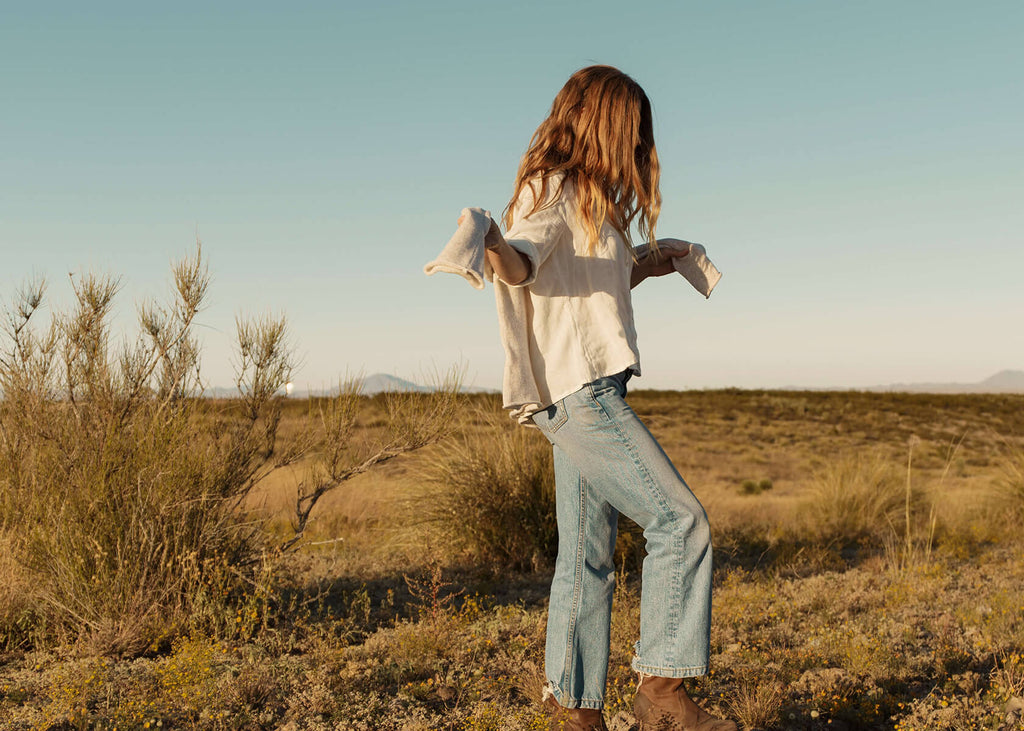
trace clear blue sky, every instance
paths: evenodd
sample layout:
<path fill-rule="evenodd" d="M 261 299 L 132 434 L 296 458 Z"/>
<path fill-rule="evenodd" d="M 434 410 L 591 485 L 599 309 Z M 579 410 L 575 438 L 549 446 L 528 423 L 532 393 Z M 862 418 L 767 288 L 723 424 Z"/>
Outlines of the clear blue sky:
<path fill-rule="evenodd" d="M 209 308 L 201 316 L 205 375 L 215 386 L 232 383 L 231 348 L 235 314 L 286 312 L 302 362 L 297 385 L 326 386 L 346 372 L 388 372 L 408 377 L 463 361 L 470 382 L 499 387 L 502 361 L 490 288 L 482 294 L 451 275 L 423 276 L 422 267 L 447 242 L 462 206 L 504 208 L 519 157 L 558 89 L 575 69 L 595 62 L 616 65 L 639 80 L 653 101 L 663 174 L 660 234 L 702 242 L 725 276 L 708 302 L 675 276 L 646 283 L 633 293 L 646 387 L 858 386 L 905 381 L 977 381 L 1003 368 L 1024 369 L 1024 2 L 638 2 L 380 2 L 370 3 L 4 3 L 0 19 L 0 295 L 7 302 L 16 286 L 33 274 L 47 276 L 53 308 L 70 299 L 69 271 L 94 270 L 123 276 L 118 328 L 131 333 L 136 301 L 169 292 L 169 262 L 191 252 L 197 230 L 214 274 Z"/>

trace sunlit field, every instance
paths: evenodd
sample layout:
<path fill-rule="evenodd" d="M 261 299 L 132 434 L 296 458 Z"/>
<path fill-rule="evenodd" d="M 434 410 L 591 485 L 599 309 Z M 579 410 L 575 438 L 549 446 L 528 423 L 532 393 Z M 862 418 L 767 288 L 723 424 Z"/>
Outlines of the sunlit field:
<path fill-rule="evenodd" d="M 167 573 L 169 593 L 140 580 L 120 592 L 98 558 L 88 570 L 74 547 L 46 541 L 22 517 L 64 510 L 41 472 L 33 482 L 5 461 L 0 590 L 0 724 L 3 728 L 426 729 L 543 729 L 548 722 L 539 704 L 547 591 L 555 546 L 549 451 L 540 434 L 510 424 L 495 396 L 449 396 L 453 430 L 332 484 L 309 512 L 297 541 L 296 497 L 323 483 L 332 449 L 339 464 L 362 464 L 410 427 L 395 408 L 431 411 L 435 396 L 345 397 L 309 401 L 271 398 L 280 414 L 274 438 L 246 457 L 256 479 L 219 508 L 216 551 L 185 542 L 153 563 L 184 561 L 189 571 Z M 1024 685 L 1024 396 L 967 396 L 726 390 L 693 392 L 634 392 L 628 397 L 706 507 L 713 527 L 716 557 L 712 674 L 693 685 L 707 706 L 751 729 L 1018 729 Z M 643 539 L 629 521 L 622 519 L 606 717 L 612 729 L 629 729 L 635 676 L 629 669 L 629 649 L 637 634 Z M 197 401 L 180 429 L 215 428 L 199 466 L 210 471 L 233 453 L 212 448 L 247 419 L 243 402 Z M 76 582 L 40 563 L 45 556 L 95 573 Z M 141 476 L 113 484 L 140 485 L 155 462 L 133 457 Z M 84 514 L 99 524 L 112 505 L 93 504 Z M 111 552 L 99 529 L 89 552 Z M 156 530 L 160 511 L 140 522 L 138 530 Z M 57 468 L 34 453 L 25 466 Z M 174 479 L 196 481 L 199 472 L 183 469 Z M 182 499 L 214 500 L 181 487 Z M 6 410 L 4 439 L 15 432 Z"/>

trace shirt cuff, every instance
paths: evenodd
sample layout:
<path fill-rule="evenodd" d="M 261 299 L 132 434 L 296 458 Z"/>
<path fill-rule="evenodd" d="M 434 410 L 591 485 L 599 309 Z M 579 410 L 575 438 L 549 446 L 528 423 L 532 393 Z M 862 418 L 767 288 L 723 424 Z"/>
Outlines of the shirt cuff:
<path fill-rule="evenodd" d="M 509 286 L 516 287 L 523 287 L 528 286 L 535 281 L 538 269 L 539 253 L 534 243 L 527 239 L 521 238 L 517 239 L 505 239 L 512 248 L 526 256 L 529 261 L 529 271 L 526 278 L 520 282 L 513 284 L 505 283 Z"/>

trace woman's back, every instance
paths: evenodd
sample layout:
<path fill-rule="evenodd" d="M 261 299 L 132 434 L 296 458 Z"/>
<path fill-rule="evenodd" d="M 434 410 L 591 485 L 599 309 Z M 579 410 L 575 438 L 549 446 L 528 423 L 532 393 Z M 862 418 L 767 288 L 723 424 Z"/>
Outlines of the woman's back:
<path fill-rule="evenodd" d="M 639 360 L 630 294 L 630 278 L 633 261 L 631 249 L 614 227 L 604 222 L 593 245 L 579 214 L 574 185 L 559 175 L 550 177 L 540 207 L 533 205 L 542 187 L 536 179 L 524 187 L 512 212 L 512 226 L 506 236 L 507 243 L 529 259 L 531 272 L 527 279 L 511 286 L 495 278 L 495 289 L 503 344 L 506 350 L 505 406 L 522 419 L 598 377 L 628 369 L 639 374 Z"/>

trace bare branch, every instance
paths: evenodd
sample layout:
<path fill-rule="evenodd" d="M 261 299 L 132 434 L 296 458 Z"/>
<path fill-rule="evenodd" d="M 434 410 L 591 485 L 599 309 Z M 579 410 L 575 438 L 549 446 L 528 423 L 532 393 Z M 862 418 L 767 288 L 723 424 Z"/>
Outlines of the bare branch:
<path fill-rule="evenodd" d="M 349 461 L 343 459 L 351 453 L 351 435 L 360 401 L 357 382 L 349 381 L 320 413 L 324 432 L 324 448 L 319 460 L 311 471 L 314 486 L 307 491 L 302 485 L 297 497 L 293 527 L 295 535 L 282 544 L 281 551 L 288 550 L 301 540 L 313 510 L 323 496 L 343 483 L 399 456 L 417 450 L 441 440 L 449 433 L 458 401 L 461 372 L 455 367 L 442 379 L 438 378 L 437 390 L 432 393 L 387 393 L 384 397 L 388 417 L 386 430 L 387 440 L 371 449 L 364 457 Z"/>

